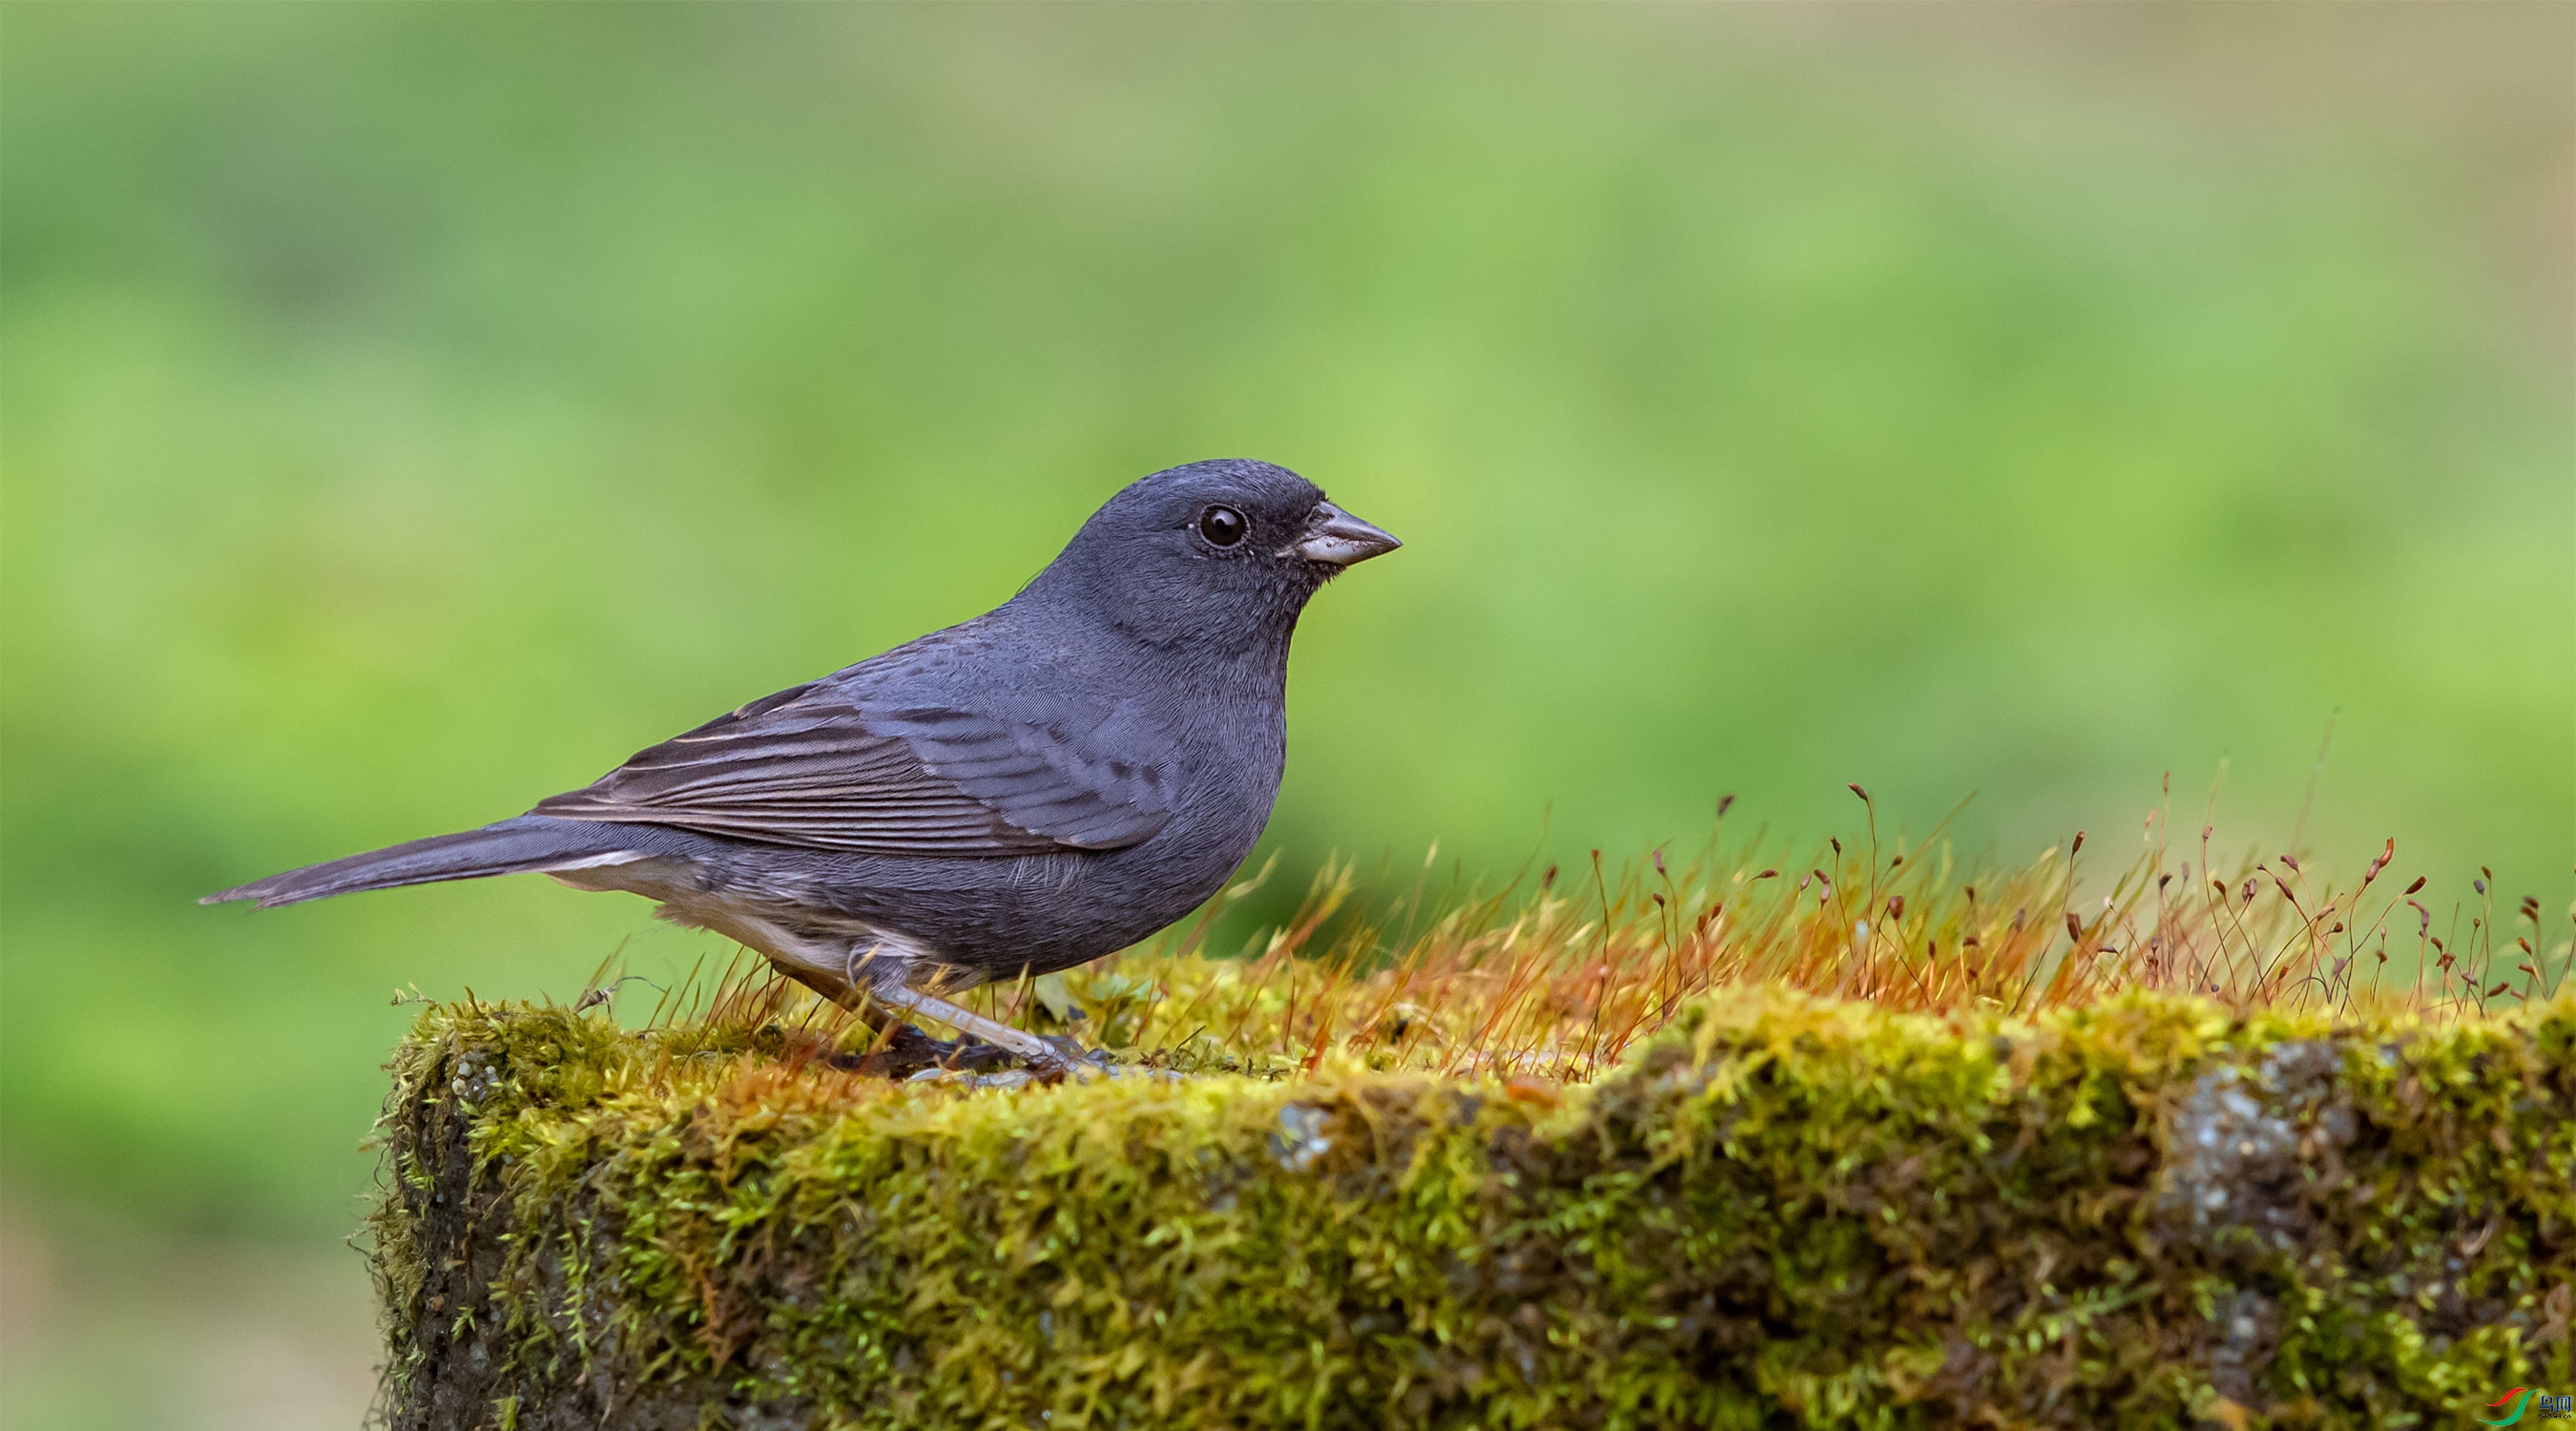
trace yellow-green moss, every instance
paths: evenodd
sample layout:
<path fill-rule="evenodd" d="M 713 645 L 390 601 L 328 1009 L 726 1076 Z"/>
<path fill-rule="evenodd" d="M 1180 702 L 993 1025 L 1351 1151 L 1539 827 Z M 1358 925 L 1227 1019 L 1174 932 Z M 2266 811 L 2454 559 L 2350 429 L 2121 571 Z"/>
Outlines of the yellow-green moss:
<path fill-rule="evenodd" d="M 2436 1424 L 2515 1385 L 2569 1386 L 2576 1207 L 2576 998 L 2499 1019 L 2431 1025 L 2229 1013 L 2211 1004 L 2138 995 L 2028 1021 L 1900 1015 L 1777 993 L 1739 991 L 1701 1001 L 1612 1076 L 1592 1086 L 1468 1084 L 1347 1067 L 1292 1081 L 1144 1075 L 1009 1092 L 875 1082 L 774 1058 L 745 1033 L 622 1033 L 603 1017 L 525 1006 L 432 1008 L 396 1055 L 377 1255 L 397 1362 L 396 1426 L 1762 1426 Z"/>

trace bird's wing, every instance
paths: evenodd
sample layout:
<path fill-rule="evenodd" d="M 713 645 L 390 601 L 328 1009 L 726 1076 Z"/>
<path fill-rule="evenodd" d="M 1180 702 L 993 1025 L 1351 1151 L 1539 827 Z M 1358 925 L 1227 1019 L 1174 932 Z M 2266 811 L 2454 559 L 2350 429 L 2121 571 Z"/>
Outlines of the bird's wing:
<path fill-rule="evenodd" d="M 778 693 L 640 753 L 590 786 L 540 802 L 532 813 L 604 822 L 661 824 L 772 844 L 884 854 L 982 856 L 1122 848 L 1145 840 L 1169 819 L 1168 772 L 1160 766 L 1107 757 L 1097 737 L 1122 734 L 1124 706 L 1100 720 L 1062 711 L 1043 721 L 1012 721 L 944 706 L 877 706 L 822 682 Z"/>

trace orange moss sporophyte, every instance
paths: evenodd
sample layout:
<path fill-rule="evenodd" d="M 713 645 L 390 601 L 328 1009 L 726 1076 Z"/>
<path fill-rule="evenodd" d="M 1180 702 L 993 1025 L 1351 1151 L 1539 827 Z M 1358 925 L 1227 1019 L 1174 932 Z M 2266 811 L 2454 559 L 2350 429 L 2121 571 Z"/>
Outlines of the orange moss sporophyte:
<path fill-rule="evenodd" d="M 2295 853 L 2225 859 L 2206 827 L 2177 855 L 2157 814 L 2145 821 L 2139 853 L 2103 872 L 2082 831 L 2027 865 L 1963 878 L 1937 829 L 1924 841 L 1834 840 L 1803 860 L 1761 841 L 1730 847 L 1720 835 L 1687 860 L 1659 849 L 1611 874 L 1596 853 L 1580 882 L 1552 867 L 1491 892 L 1428 893 L 1421 882 L 1384 904 L 1360 903 L 1355 865 L 1328 861 L 1294 916 L 1235 959 L 1200 955 L 1206 922 L 1129 953 L 1048 979 L 978 991 L 979 1010 L 1065 1026 L 1095 1042 L 1183 1060 L 1274 1060 L 1312 1071 L 1334 1050 L 1372 1065 L 1467 1077 L 1502 1072 L 1578 1080 L 1596 1076 L 1694 995 L 1731 985 L 1768 983 L 1900 1009 L 2038 1012 L 2136 989 L 2204 995 L 2241 1008 L 2400 1005 L 2435 1017 L 2550 996 L 2566 976 L 2571 924 L 2545 928 L 2536 899 L 2516 907 L 2517 937 L 2496 934 L 2491 877 L 2473 881 L 2476 907 L 2453 906 L 2467 940 L 2435 934 L 2422 878 L 2391 894 L 2392 839 L 2344 886 L 2316 873 Z M 1210 907 L 1241 898 L 1271 872 L 1267 868 Z"/>

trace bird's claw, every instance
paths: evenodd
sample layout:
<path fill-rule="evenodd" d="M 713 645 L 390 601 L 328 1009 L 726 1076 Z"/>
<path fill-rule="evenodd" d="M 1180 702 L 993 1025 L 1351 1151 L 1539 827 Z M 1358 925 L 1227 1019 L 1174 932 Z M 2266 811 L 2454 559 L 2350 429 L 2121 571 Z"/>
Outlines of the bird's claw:
<path fill-rule="evenodd" d="M 826 1061 L 845 1070 L 897 1080 L 932 1078 L 990 1079 L 1017 1070 L 1027 1081 L 1050 1084 L 1093 1077 L 1111 1062 L 1106 1051 L 1087 1049 L 1069 1037 L 1032 1036 L 1039 1047 L 1012 1049 L 967 1037 L 948 1042 L 930 1037 L 908 1023 L 887 1031 L 877 1048 L 865 1054 L 836 1054 Z"/>
<path fill-rule="evenodd" d="M 1080 1043 L 1068 1037 L 1059 1036 L 1038 1036 L 1038 1040 L 1048 1051 L 1045 1055 L 1025 1057 L 1025 1064 L 1036 1082 L 1056 1083 L 1071 1078 L 1079 1079 L 1091 1077 L 1110 1061 L 1105 1051 L 1085 1049 Z"/>

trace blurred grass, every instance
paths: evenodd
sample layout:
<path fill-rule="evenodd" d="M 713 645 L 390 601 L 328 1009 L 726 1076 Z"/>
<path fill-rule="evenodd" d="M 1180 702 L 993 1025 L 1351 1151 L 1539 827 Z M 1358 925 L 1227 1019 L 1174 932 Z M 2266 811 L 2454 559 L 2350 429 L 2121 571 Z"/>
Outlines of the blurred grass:
<path fill-rule="evenodd" d="M 355 1250 L 318 1237 L 282 1247 L 274 1237 L 243 1241 L 172 1235 L 169 1229 L 57 1204 L 39 1209 L 0 1204 L 0 1411 L 12 1426 L 57 1431 L 345 1431 L 359 1424 L 374 1396 L 375 1317 L 364 1262 Z"/>
<path fill-rule="evenodd" d="M 381 1057 L 406 1023 L 385 990 L 567 995 L 622 940 L 632 968 L 680 967 L 704 948 L 623 902 L 519 880 L 362 898 L 256 918 L 189 899 L 272 869 L 507 814 L 705 716 L 992 605 L 1122 481 L 1176 461 L 1241 453 L 1289 463 L 1410 544 L 1322 596 L 1298 645 L 1289 784 L 1270 840 L 1296 866 L 1434 841 L 1470 869 L 1698 835 L 1722 790 L 1745 819 L 1805 837 L 1847 827 L 1850 779 L 1917 832 L 1976 790 L 1954 831 L 2017 862 L 2076 828 L 2133 829 L 2170 769 L 2187 804 L 2226 768 L 2225 828 L 2292 835 L 2320 738 L 2334 731 L 2306 842 L 2368 852 L 2387 836 L 2454 901 L 2478 865 L 2563 909 L 2576 849 L 2576 288 L 2566 267 L 2576 11 L 2553 7 L 1577 8 L 75 7 L 0 9 L 0 1122 L 9 1184 L 175 1228 L 321 1238 L 349 1225 Z"/>

